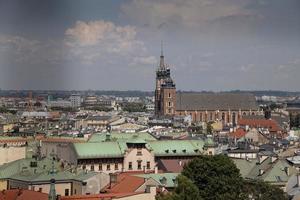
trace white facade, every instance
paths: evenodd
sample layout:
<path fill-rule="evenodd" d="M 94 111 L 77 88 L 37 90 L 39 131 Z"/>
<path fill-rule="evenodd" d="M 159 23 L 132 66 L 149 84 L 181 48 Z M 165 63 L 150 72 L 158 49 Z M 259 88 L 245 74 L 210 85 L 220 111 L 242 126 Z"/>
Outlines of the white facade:
<path fill-rule="evenodd" d="M 71 106 L 74 107 L 80 107 L 81 103 L 81 96 L 79 95 L 72 95 L 70 96 Z"/>

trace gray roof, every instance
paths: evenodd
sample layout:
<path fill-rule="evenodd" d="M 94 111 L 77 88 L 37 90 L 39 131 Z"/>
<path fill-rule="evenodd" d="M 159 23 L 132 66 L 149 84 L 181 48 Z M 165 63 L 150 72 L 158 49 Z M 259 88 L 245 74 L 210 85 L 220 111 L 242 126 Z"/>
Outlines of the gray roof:
<path fill-rule="evenodd" d="M 257 107 L 255 96 L 251 94 L 243 93 L 179 93 L 179 91 L 176 95 L 176 110 L 192 110 L 190 111 L 199 110 L 241 110 L 258 110 L 258 105 Z"/>

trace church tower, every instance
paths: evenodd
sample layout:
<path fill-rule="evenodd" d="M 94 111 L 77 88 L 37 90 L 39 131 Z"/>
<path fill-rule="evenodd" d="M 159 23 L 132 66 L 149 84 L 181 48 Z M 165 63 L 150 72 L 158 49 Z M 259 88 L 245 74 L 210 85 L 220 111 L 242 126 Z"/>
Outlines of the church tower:
<path fill-rule="evenodd" d="M 172 79 L 171 77 L 170 70 L 165 64 L 163 52 L 163 43 L 161 46 L 161 51 L 160 62 L 158 68 L 156 72 L 156 79 L 155 100 L 155 115 L 159 117 L 160 116 L 171 116 L 175 114 L 176 108 L 176 89 L 175 84 Z"/>

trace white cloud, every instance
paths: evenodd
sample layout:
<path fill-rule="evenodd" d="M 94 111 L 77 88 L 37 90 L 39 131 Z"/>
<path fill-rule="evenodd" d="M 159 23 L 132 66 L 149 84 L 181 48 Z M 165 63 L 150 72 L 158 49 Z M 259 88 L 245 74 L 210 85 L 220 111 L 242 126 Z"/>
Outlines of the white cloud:
<path fill-rule="evenodd" d="M 208 22 L 212 21 L 216 19 L 230 16 L 241 15 L 249 15 L 250 11 L 244 8 L 249 2 L 249 0 L 239 1 L 241 0 L 188 0 L 190 1 L 174 0 L 170 1 L 164 0 L 154 0 L 150 1 L 146 0 L 133 0 L 132 2 L 126 3 L 122 5 L 122 10 L 125 16 L 141 25 L 160 28 L 166 26 L 173 26 L 179 29 L 183 27 L 181 26 L 192 28 L 198 27 Z"/>
<path fill-rule="evenodd" d="M 135 65 L 139 64 L 146 65 L 153 64 L 155 61 L 153 57 L 147 53 L 147 50 L 143 42 L 137 38 L 136 28 L 133 26 L 120 26 L 108 21 L 98 20 L 100 21 L 91 21 L 89 22 L 77 21 L 74 27 L 69 28 L 65 32 L 66 40 L 65 38 L 65 43 L 69 48 L 73 57 L 80 60 L 83 64 L 93 64 L 97 62 L 108 63 L 114 65 Z"/>

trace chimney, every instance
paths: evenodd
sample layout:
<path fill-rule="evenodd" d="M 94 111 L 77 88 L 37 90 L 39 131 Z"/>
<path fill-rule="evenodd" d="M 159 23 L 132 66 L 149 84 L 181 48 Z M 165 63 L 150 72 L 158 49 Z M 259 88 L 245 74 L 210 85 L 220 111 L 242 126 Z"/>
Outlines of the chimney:
<path fill-rule="evenodd" d="M 182 161 L 180 159 L 179 164 L 181 167 L 182 165 Z"/>
<path fill-rule="evenodd" d="M 288 177 L 290 174 L 290 172 L 289 167 L 285 167 L 284 170 L 286 173 Z"/>
<path fill-rule="evenodd" d="M 263 169 L 259 169 L 259 174 L 260 176 L 263 175 L 264 171 Z"/>
<path fill-rule="evenodd" d="M 297 181 L 296 179 L 297 183 L 296 187 L 300 187 L 300 179 L 299 172 L 296 176 Z"/>

